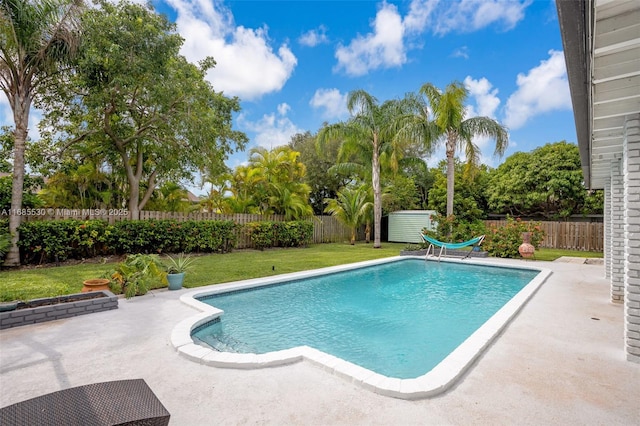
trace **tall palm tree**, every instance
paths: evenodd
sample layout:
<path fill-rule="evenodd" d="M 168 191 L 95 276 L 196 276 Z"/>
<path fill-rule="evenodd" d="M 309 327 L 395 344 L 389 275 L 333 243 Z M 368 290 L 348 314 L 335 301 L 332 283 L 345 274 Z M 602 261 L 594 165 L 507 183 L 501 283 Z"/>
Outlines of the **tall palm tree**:
<path fill-rule="evenodd" d="M 351 229 L 351 237 L 350 244 L 355 245 L 357 227 L 368 220 L 372 204 L 369 200 L 369 194 L 368 190 L 364 185 L 354 189 L 346 187 L 336 193 L 337 198 L 325 200 L 328 204 L 324 211 L 335 216 L 340 221 Z"/>
<path fill-rule="evenodd" d="M 72 57 L 77 48 L 79 37 L 79 17 L 83 4 L 81 0 L 0 0 L 0 87 L 7 97 L 13 113 L 15 126 L 14 137 L 12 198 L 11 207 L 13 211 L 21 209 L 24 179 L 24 156 L 25 146 L 28 135 L 28 123 L 31 104 L 36 94 L 46 90 L 46 84 L 49 77 L 63 69 L 62 64 Z M 18 239 L 18 230 L 21 220 L 21 215 L 11 214 L 9 220 L 9 228 L 12 238 L 12 244 L 5 260 L 6 266 L 17 266 L 19 262 Z"/>
<path fill-rule="evenodd" d="M 387 156 L 388 160 L 392 167 L 397 164 L 397 160 L 400 154 L 394 135 L 399 117 L 406 112 L 405 109 L 406 103 L 400 100 L 388 101 L 380 105 L 375 97 L 363 90 L 357 90 L 349 93 L 347 100 L 347 106 L 351 116 L 350 120 L 323 127 L 318 134 L 316 142 L 318 149 L 322 151 L 331 140 L 342 140 L 339 157 L 344 157 L 359 150 L 361 154 L 365 153 L 370 154 L 371 176 L 373 193 L 374 229 L 374 248 L 381 248 L 380 238 L 382 209 L 382 193 L 380 180 L 381 166 L 381 156 Z"/>
<path fill-rule="evenodd" d="M 477 136 L 487 136 L 496 139 L 495 154 L 500 156 L 504 154 L 508 144 L 508 133 L 506 128 L 491 118 L 482 116 L 472 117 L 465 120 L 465 101 L 468 95 L 467 89 L 460 82 L 453 82 L 446 87 L 444 93 L 430 83 L 424 84 L 420 89 L 420 94 L 426 97 L 430 109 L 422 108 L 422 125 L 424 129 L 432 128 L 428 130 L 434 140 L 443 140 L 445 144 L 447 163 L 447 199 L 446 216 L 453 216 L 454 184 L 454 160 L 457 148 L 463 149 L 470 164 L 478 163 L 479 147 L 473 143 L 473 138 Z M 433 116 L 433 121 L 429 122 L 429 109 Z"/>

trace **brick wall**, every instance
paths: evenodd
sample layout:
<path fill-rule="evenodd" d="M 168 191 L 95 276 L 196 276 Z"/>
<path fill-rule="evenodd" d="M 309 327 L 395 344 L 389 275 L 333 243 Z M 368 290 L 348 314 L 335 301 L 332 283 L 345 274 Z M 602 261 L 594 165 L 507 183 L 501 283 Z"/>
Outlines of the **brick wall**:
<path fill-rule="evenodd" d="M 624 181 L 622 173 L 622 165 L 620 160 L 616 160 L 612 162 L 611 173 L 611 269 L 611 301 L 621 303 L 624 297 L 624 226 L 623 222 L 624 208 Z"/>
<path fill-rule="evenodd" d="M 624 308 L 625 322 L 625 347 L 628 360 L 640 363 L 640 113 L 626 118 L 625 127 L 625 137 L 623 142 L 624 162 L 624 237 L 625 241 L 624 258 L 624 268 L 625 304 Z"/>
<path fill-rule="evenodd" d="M 30 301 L 33 305 L 41 305 L 32 308 L 20 309 L 4 312 L 0 312 L 0 329 L 5 329 L 25 325 L 72 317 L 97 312 L 115 309 L 118 307 L 118 298 L 112 293 L 108 291 L 95 292 L 98 293 L 103 293 L 104 297 L 83 300 L 67 301 L 76 297 L 87 297 L 88 293 L 81 293 L 73 295 L 63 296 L 57 298 L 61 303 L 42 305 L 51 299 L 38 299 Z"/>

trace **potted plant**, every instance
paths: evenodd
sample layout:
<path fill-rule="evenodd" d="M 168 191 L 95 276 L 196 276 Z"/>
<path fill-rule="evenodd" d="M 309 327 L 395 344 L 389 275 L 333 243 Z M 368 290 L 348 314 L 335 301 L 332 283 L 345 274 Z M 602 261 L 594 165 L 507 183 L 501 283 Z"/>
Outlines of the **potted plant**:
<path fill-rule="evenodd" d="M 194 260 L 191 256 L 180 253 L 177 257 L 169 257 L 169 264 L 167 268 L 168 275 L 167 276 L 168 286 L 169 290 L 178 290 L 182 288 L 182 284 L 184 279 L 185 273 L 192 265 Z"/>
<path fill-rule="evenodd" d="M 111 276 L 111 284 L 115 293 L 124 293 L 127 298 L 145 294 L 151 289 L 160 287 L 167 284 L 167 273 L 158 255 L 152 254 L 134 254 L 126 256 L 128 257 L 117 266 L 116 270 Z"/>

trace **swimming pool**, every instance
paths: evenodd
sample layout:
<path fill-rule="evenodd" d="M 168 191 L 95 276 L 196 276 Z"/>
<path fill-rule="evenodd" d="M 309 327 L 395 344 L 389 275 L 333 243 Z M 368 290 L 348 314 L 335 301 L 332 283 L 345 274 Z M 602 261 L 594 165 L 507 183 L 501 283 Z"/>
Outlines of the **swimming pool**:
<path fill-rule="evenodd" d="M 218 350 L 239 353 L 264 353 L 307 345 L 389 377 L 405 379 L 418 377 L 431 370 L 505 304 L 510 299 L 537 275 L 536 271 L 450 263 L 437 263 L 414 259 L 404 259 L 399 261 L 256 289 L 213 295 L 198 299 L 224 311 L 221 321 L 196 329 L 192 336 Z"/>
<path fill-rule="evenodd" d="M 429 396 L 445 390 L 468 366 L 499 332 L 549 275 L 548 271 L 530 268 L 502 268 L 474 262 L 426 262 L 422 259 L 399 257 L 283 276 L 215 286 L 208 290 L 200 290 L 181 297 L 183 301 L 204 311 L 198 316 L 184 321 L 173 330 L 172 342 L 181 354 L 204 363 L 223 367 L 250 368 L 278 365 L 306 359 L 379 393 L 407 399 Z M 456 276 L 452 283 L 443 286 L 446 277 Z M 194 339 L 210 345 L 213 349 L 194 343 Z M 500 283 L 496 276 L 505 277 Z"/>

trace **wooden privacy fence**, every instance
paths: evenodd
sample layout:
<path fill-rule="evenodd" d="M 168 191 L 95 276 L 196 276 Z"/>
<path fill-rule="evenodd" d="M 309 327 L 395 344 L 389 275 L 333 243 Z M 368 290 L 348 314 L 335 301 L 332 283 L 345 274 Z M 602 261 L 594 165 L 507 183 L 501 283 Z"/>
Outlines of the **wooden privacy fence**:
<path fill-rule="evenodd" d="M 238 224 L 243 225 L 252 222 L 269 221 L 273 221 L 277 222 L 285 220 L 283 215 L 238 214 L 195 213 L 183 213 L 142 211 L 140 211 L 140 219 L 173 219 L 181 221 L 188 220 L 231 220 Z M 341 242 L 350 240 L 350 229 L 341 223 L 334 216 L 315 216 L 308 220 L 313 223 L 314 228 L 313 232 L 312 243 L 318 243 Z M 238 239 L 237 247 L 241 248 L 250 247 L 250 243 L 249 236 L 242 232 Z"/>
<path fill-rule="evenodd" d="M 546 248 L 566 249 L 588 251 L 603 251 L 604 245 L 604 223 L 572 222 L 537 222 L 545 233 L 545 237 L 540 246 Z M 172 219 L 180 221 L 193 220 L 230 220 L 241 225 L 251 222 L 270 221 L 284 221 L 284 217 L 279 215 L 241 214 L 188 213 L 145 211 L 140 211 L 140 219 Z M 105 220 L 112 224 L 118 221 L 129 219 L 128 215 L 119 210 L 96 210 L 41 209 L 41 214 L 26 215 L 22 218 L 26 220 L 96 219 Z M 350 229 L 341 223 L 334 216 L 315 216 L 307 220 L 312 222 L 314 227 L 312 241 L 314 243 L 346 242 L 350 240 Z M 245 248 L 251 246 L 248 235 L 244 232 L 239 232 L 237 248 Z M 484 222 L 487 227 L 492 226 L 500 227 L 506 225 L 506 220 L 488 220 Z M 358 241 L 364 239 L 364 233 L 362 227 L 357 234 Z"/>
<path fill-rule="evenodd" d="M 601 252 L 604 248 L 604 223 L 574 222 L 536 222 L 545 233 L 545 237 L 540 246 L 546 248 Z M 506 220 L 489 220 L 484 222 L 487 227 L 493 226 L 500 227 L 506 225 Z"/>

